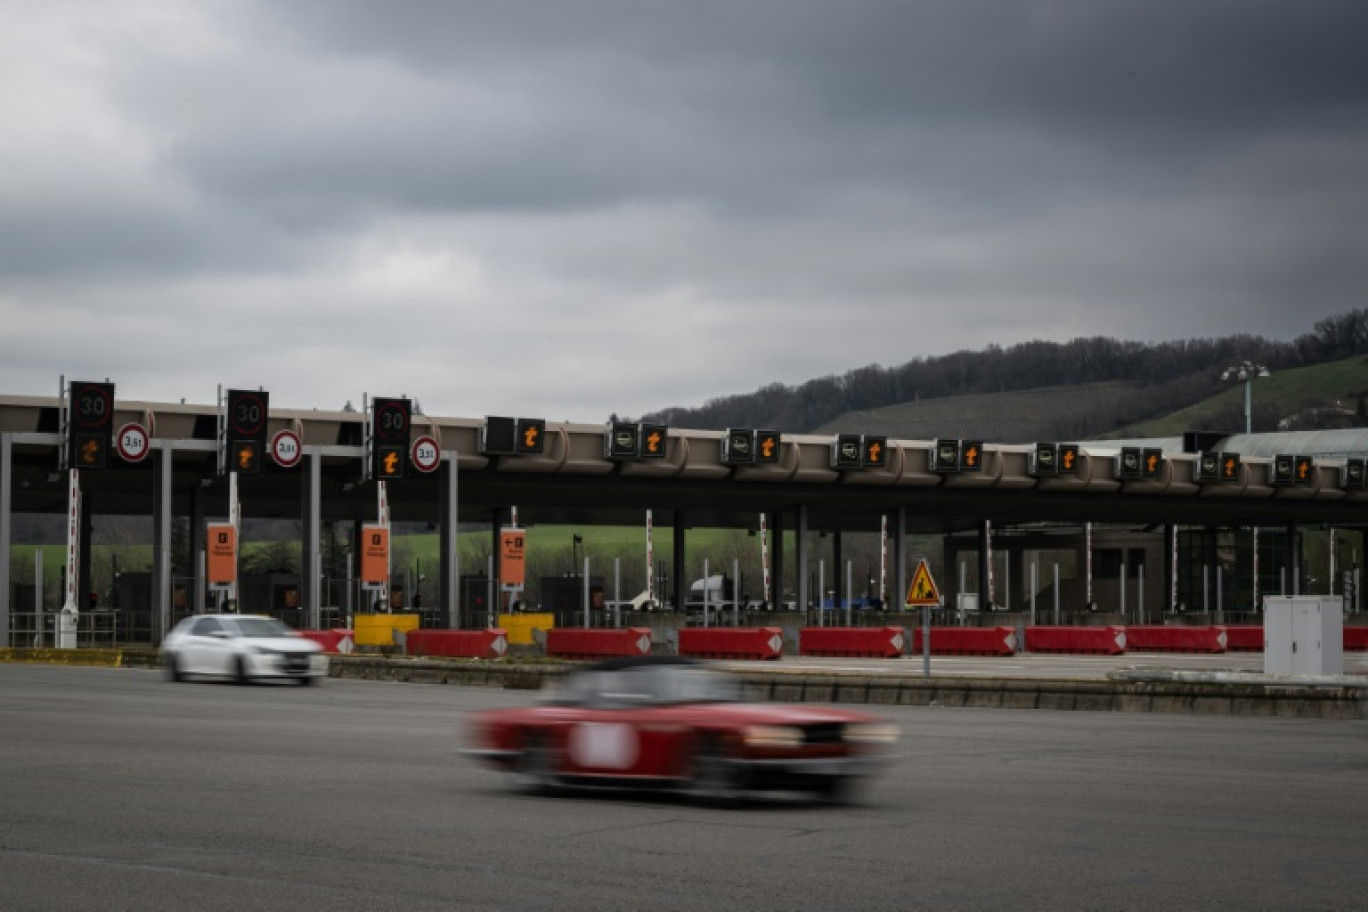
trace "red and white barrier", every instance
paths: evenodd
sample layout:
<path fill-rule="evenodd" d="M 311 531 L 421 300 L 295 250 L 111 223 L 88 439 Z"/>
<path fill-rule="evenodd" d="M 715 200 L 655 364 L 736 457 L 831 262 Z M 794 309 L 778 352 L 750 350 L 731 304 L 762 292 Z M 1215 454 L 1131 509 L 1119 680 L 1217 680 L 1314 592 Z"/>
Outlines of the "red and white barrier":
<path fill-rule="evenodd" d="M 423 629 L 409 631 L 406 635 L 406 654 L 412 656 L 430 656 L 476 658 L 501 658 L 508 653 L 507 633 L 504 629 L 492 628 L 481 630 Z"/>
<path fill-rule="evenodd" d="M 1264 627 L 1256 625 L 1226 626 L 1226 645 L 1228 651 L 1247 651 L 1260 652 L 1264 650 L 1265 640 Z"/>
<path fill-rule="evenodd" d="M 1097 654 L 1116 655 L 1126 653 L 1127 643 L 1125 628 L 1120 626 L 1086 627 L 1051 626 L 1027 626 L 1025 630 L 1025 649 L 1030 652 Z"/>
<path fill-rule="evenodd" d="M 1343 651 L 1368 651 L 1368 627 L 1343 627 Z"/>
<path fill-rule="evenodd" d="M 977 628 L 963 627 L 931 627 L 929 653 L 939 655 L 982 655 L 1007 656 L 1017 653 L 1017 637 L 1014 628 L 1003 626 Z M 923 651 L 923 628 L 916 627 L 913 634 L 912 655 L 920 655 Z"/>
<path fill-rule="evenodd" d="M 557 628 L 546 631 L 546 656 L 576 659 L 598 659 L 649 655 L 651 651 L 651 629 L 642 627 L 622 628 Z"/>
<path fill-rule="evenodd" d="M 799 654 L 805 656 L 837 656 L 894 658 L 902 655 L 906 641 L 904 628 L 893 626 L 867 628 L 843 627 L 804 627 L 799 630 Z"/>
<path fill-rule="evenodd" d="M 1142 625 L 1126 627 L 1126 651 L 1222 653 L 1226 651 L 1228 642 L 1227 629 L 1222 626 L 1175 626 Z"/>
<path fill-rule="evenodd" d="M 325 654 L 349 654 L 355 650 L 354 630 L 338 628 L 326 630 L 297 630 L 298 635 L 318 643 L 324 647 Z"/>
<path fill-rule="evenodd" d="M 710 658 L 759 659 L 764 660 L 781 658 L 783 649 L 782 630 L 777 627 L 731 628 L 686 628 L 678 630 L 678 651 L 680 655 Z"/>

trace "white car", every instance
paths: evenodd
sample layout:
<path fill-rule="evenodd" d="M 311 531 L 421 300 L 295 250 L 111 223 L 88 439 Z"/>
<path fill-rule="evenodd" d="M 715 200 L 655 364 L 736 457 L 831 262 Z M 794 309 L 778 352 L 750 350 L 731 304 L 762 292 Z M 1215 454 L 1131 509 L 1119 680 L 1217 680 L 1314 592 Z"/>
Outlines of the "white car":
<path fill-rule="evenodd" d="M 225 677 L 240 683 L 272 678 L 292 679 L 307 686 L 328 675 L 328 661 L 321 645 L 300 635 L 276 619 L 267 616 L 232 614 L 206 614 L 189 617 L 177 624 L 162 642 L 161 649 L 164 664 L 171 681 L 183 681 L 189 676 L 208 676 Z"/>

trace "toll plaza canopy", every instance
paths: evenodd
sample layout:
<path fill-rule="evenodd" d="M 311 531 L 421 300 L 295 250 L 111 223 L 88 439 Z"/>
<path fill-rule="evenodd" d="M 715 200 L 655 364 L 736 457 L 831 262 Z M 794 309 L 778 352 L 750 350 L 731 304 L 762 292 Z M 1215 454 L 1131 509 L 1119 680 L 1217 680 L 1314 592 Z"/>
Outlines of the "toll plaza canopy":
<path fill-rule="evenodd" d="M 84 513 L 152 516 L 154 528 L 154 600 L 167 619 L 171 517 L 190 517 L 191 536 L 201 536 L 204 518 L 228 514 L 231 490 L 244 517 L 302 519 L 305 603 L 317 609 L 319 523 L 334 520 L 368 521 L 376 516 L 379 470 L 394 472 L 383 493 L 390 520 L 434 523 L 442 537 L 442 602 L 450 617 L 456 616 L 457 524 L 486 521 L 496 528 L 516 506 L 521 524 L 639 524 L 650 509 L 660 524 L 674 524 L 677 567 L 686 527 L 756 528 L 763 513 L 773 530 L 875 532 L 890 518 L 894 536 L 959 532 L 1014 524 L 1099 522 L 1213 527 L 1363 524 L 1368 498 L 1364 485 L 1368 432 L 1360 430 L 1289 435 L 1194 434 L 1157 440 L 1000 444 L 984 440 L 896 439 L 865 435 L 791 435 L 758 429 L 694 430 L 624 422 L 596 424 L 546 422 L 540 419 L 438 417 L 408 413 L 406 400 L 377 400 L 394 419 L 380 429 L 375 412 L 266 408 L 260 428 L 265 452 L 249 449 L 230 460 L 225 409 L 218 405 L 117 400 L 110 395 L 112 442 L 81 438 L 103 467 L 78 472 Z M 72 494 L 63 460 L 83 458 L 59 397 L 0 396 L 0 554 L 8 554 L 13 513 L 65 514 Z M 800 601 L 805 594 L 804 549 L 798 549 Z M 6 599 L 8 562 L 0 561 L 0 601 Z M 252 470 L 225 474 L 228 464 Z"/>

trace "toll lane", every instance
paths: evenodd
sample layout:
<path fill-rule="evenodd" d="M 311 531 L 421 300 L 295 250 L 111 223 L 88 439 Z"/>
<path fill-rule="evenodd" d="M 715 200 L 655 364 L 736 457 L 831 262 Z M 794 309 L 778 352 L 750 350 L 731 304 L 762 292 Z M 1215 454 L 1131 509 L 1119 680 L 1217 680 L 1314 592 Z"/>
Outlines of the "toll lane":
<path fill-rule="evenodd" d="M 67 908 L 218 909 L 828 909 L 1363 908 L 1368 850 L 1368 726 L 1361 722 L 891 707 L 881 713 L 900 724 L 906 736 L 897 760 L 854 807 L 828 807 L 801 800 L 756 801 L 715 809 L 642 792 L 522 797 L 497 775 L 457 756 L 465 711 L 534 700 L 529 692 L 331 680 L 319 688 L 169 683 L 153 671 L 0 665 L 0 907 L 10 910 Z"/>

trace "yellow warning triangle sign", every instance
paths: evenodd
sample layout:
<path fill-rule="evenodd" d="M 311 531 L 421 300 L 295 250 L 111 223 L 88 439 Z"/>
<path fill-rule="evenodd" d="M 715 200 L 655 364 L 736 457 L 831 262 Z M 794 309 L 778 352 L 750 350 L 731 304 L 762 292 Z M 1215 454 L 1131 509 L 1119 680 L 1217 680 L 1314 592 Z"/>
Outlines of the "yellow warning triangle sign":
<path fill-rule="evenodd" d="M 935 606 L 940 604 L 940 595 L 925 559 L 920 559 L 905 600 L 905 607 Z"/>

